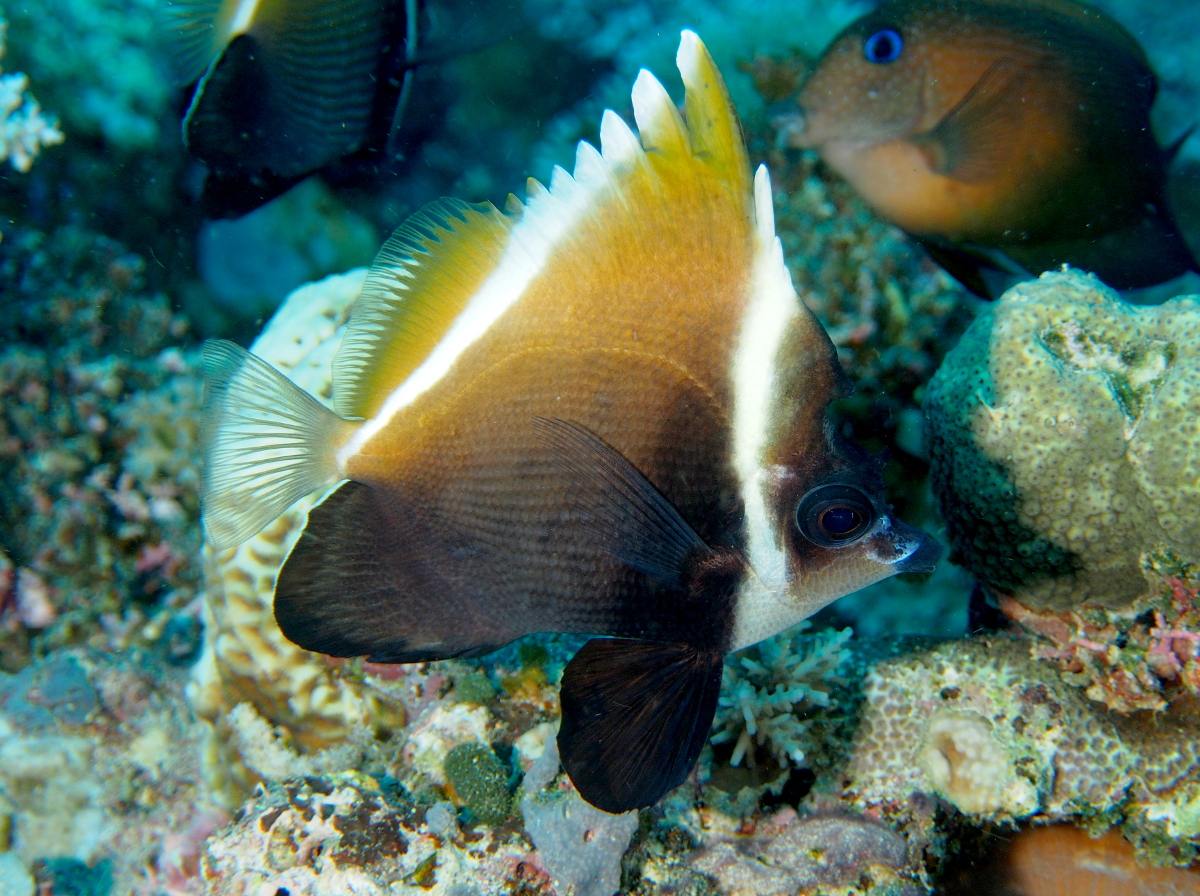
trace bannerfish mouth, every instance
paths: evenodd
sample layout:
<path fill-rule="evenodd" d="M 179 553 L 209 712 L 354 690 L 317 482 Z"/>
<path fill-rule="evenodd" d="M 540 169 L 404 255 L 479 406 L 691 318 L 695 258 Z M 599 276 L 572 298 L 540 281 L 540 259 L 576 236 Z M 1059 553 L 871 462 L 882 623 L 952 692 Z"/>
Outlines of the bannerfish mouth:
<path fill-rule="evenodd" d="M 929 536 L 925 535 L 921 543 L 913 552 L 903 559 L 895 563 L 895 568 L 898 573 L 925 573 L 932 572 L 943 555 L 945 549 L 938 541 Z"/>

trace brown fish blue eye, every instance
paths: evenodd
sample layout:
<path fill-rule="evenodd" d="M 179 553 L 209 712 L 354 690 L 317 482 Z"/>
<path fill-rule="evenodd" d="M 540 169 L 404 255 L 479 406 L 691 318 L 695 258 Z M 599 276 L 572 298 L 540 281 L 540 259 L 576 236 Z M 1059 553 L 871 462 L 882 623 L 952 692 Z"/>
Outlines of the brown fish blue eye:
<path fill-rule="evenodd" d="M 837 484 L 818 487 L 806 494 L 797 507 L 797 525 L 803 535 L 812 542 L 829 547 L 843 546 L 857 540 L 867 531 L 874 519 L 875 514 L 872 504 L 865 494 L 853 486 Z"/>
<path fill-rule="evenodd" d="M 889 63 L 896 60 L 901 54 L 903 47 L 903 40 L 899 32 L 893 29 L 883 29 L 869 36 L 866 40 L 864 46 L 864 56 L 871 63 Z"/>

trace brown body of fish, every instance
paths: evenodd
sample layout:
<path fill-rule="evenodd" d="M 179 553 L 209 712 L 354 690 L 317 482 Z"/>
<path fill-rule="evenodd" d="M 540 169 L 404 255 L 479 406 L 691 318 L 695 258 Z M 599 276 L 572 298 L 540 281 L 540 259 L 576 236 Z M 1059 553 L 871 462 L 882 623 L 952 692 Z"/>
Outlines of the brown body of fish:
<path fill-rule="evenodd" d="M 885 3 L 847 28 L 826 51 L 796 98 L 800 113 L 780 118 L 789 145 L 814 148 L 884 217 L 924 242 L 934 257 L 978 293 L 989 294 L 986 269 L 1039 272 L 1067 263 L 1091 271 L 1118 289 L 1158 284 L 1197 266 L 1179 233 L 1166 199 L 1166 169 L 1171 153 L 1158 146 L 1148 116 L 1158 85 L 1142 48 L 1120 25 L 1093 8 L 1067 0 L 899 0 Z"/>
<path fill-rule="evenodd" d="M 333 364 L 333 412 L 236 344 L 206 343 L 204 515 L 207 536 L 217 550 L 238 545 L 305 493 L 326 489 L 279 574 L 274 615 L 285 635 L 310 650 L 389 663 L 482 655 L 522 635 L 551 631 L 595 635 L 563 670 L 558 747 L 564 766 L 586 800 L 611 812 L 651 805 L 690 773 L 714 718 L 725 655 L 790 627 L 840 595 L 900 572 L 929 571 L 941 553 L 935 541 L 890 515 L 877 465 L 827 425 L 828 404 L 848 387 L 829 338 L 794 292 L 775 227 L 767 169 L 751 172 L 739 125 L 718 71 L 696 34 L 683 33 L 677 61 L 686 87 L 686 122 L 659 82 L 643 71 L 631 93 L 639 136 L 611 111 L 601 120 L 601 150 L 580 143 L 573 176 L 558 169 L 547 188 L 531 181 L 527 203 L 511 199 L 508 212 L 449 200 L 432 204 L 401 227 L 376 258 Z"/>

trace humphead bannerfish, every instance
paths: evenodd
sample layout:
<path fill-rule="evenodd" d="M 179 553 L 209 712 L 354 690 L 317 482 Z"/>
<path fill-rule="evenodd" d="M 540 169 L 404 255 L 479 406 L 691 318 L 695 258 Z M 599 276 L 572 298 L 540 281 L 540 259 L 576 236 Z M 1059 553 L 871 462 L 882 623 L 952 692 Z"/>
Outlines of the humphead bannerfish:
<path fill-rule="evenodd" d="M 1139 42 L 1110 16 L 1077 0 L 888 0 L 847 27 L 823 54 L 796 98 L 794 110 L 777 118 L 785 143 L 814 148 L 883 217 L 918 238 L 937 261 L 979 295 L 995 296 L 1014 281 L 1068 264 L 1094 272 L 1113 288 L 1132 289 L 1159 283 L 1200 268 L 1180 233 L 1167 199 L 1167 166 L 1180 144 L 1160 148 L 1151 128 L 1150 112 L 1157 90 L 1156 76 Z"/>
<path fill-rule="evenodd" d="M 878 462 L 842 440 L 826 420 L 829 403 L 849 390 L 827 333 L 796 296 L 775 231 L 770 180 L 765 166 L 752 173 L 736 116 L 717 68 L 696 34 L 685 31 L 676 57 L 687 92 L 683 117 L 658 80 L 642 70 L 631 95 L 639 136 L 612 110 L 602 116 L 600 150 L 580 142 L 573 175 L 556 168 L 548 189 L 530 179 L 525 204 L 510 197 L 506 210 L 442 199 L 412 216 L 387 242 L 370 270 L 333 365 L 333 413 L 269 365 L 228 341 L 206 342 L 204 523 L 214 549 L 235 547 L 304 495 L 326 488 L 277 578 L 274 615 L 286 636 L 308 650 L 393 664 L 480 655 L 534 632 L 594 635 L 563 670 L 558 744 L 563 765 L 585 800 L 612 813 L 651 805 L 687 777 L 711 729 L 725 655 L 786 629 L 840 596 L 896 573 L 932 569 L 941 546 L 888 512 Z"/>

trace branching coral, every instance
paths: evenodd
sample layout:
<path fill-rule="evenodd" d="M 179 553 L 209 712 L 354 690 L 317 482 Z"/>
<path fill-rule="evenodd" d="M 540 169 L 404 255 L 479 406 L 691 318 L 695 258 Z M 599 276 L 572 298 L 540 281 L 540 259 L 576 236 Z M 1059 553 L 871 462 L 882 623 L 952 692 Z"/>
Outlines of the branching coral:
<path fill-rule="evenodd" d="M 38 103 L 27 91 L 29 78 L 23 73 L 5 74 L 0 69 L 0 162 L 7 160 L 16 171 L 27 172 L 43 147 L 61 143 L 64 137 L 53 117 L 44 116 Z M 6 48 L 7 23 L 0 17 L 0 59 L 4 56 Z"/>
<path fill-rule="evenodd" d="M 850 629 L 803 635 L 803 627 L 779 635 L 744 651 L 725 665 L 723 686 L 715 722 L 716 733 L 710 738 L 714 744 L 734 743 L 731 765 L 738 766 L 746 757 L 752 765 L 758 749 L 766 750 L 780 767 L 802 767 L 812 722 L 804 717 L 810 710 L 830 705 L 830 689 L 839 683 L 838 670 L 851 654 L 844 646 L 853 634 Z"/>

